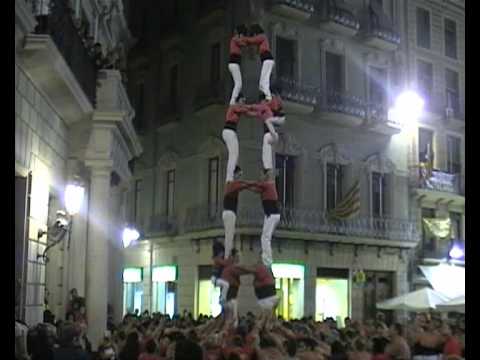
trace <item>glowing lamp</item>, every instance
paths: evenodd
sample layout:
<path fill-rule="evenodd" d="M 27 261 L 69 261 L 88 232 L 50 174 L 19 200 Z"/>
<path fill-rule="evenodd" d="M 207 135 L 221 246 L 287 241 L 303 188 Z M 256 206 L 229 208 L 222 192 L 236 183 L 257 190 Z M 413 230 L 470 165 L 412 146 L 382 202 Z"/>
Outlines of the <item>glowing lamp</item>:
<path fill-rule="evenodd" d="M 459 259 L 465 256 L 463 249 L 457 245 L 453 245 L 449 252 L 449 254 L 450 258 L 455 259 Z"/>
<path fill-rule="evenodd" d="M 416 93 L 412 91 L 405 91 L 399 95 L 396 99 L 394 107 L 389 112 L 389 118 L 394 121 L 400 123 L 409 123 L 416 122 L 422 114 L 424 106 L 424 100 Z"/>
<path fill-rule="evenodd" d="M 129 227 L 125 227 L 123 231 L 122 238 L 124 248 L 127 248 L 133 241 L 137 241 L 139 239 L 140 235 L 138 231 L 134 228 Z"/>
<path fill-rule="evenodd" d="M 67 211 L 70 215 L 74 215 L 79 212 L 83 202 L 85 189 L 81 186 L 76 184 L 68 184 L 65 189 L 65 206 Z"/>

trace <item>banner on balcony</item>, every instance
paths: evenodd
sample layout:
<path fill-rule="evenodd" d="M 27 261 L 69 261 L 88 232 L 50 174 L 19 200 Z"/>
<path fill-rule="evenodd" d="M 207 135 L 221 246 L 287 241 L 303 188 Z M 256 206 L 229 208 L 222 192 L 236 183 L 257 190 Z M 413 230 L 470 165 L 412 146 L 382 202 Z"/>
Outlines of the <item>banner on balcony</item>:
<path fill-rule="evenodd" d="M 438 171 L 432 171 L 430 176 L 425 182 L 425 186 L 430 189 L 440 191 L 451 192 L 455 192 L 456 184 L 456 178 L 457 178 L 455 174 L 451 174 Z"/>
<path fill-rule="evenodd" d="M 449 238 L 451 234 L 451 222 L 450 218 L 443 219 L 431 218 L 424 218 L 423 221 L 424 229 L 432 236 L 443 239 L 445 238 Z"/>
<path fill-rule="evenodd" d="M 340 202 L 329 214 L 330 218 L 342 220 L 346 219 L 350 219 L 358 215 L 360 211 L 360 183 L 358 179 L 347 193 L 346 195 Z"/>

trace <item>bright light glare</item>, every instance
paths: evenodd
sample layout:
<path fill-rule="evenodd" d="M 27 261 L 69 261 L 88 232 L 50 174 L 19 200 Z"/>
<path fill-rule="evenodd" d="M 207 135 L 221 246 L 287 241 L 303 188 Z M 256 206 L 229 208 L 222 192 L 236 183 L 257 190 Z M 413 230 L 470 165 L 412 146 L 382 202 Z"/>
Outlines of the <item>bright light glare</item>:
<path fill-rule="evenodd" d="M 65 191 L 65 204 L 67 211 L 70 215 L 74 215 L 79 212 L 84 198 L 84 189 L 82 186 L 71 184 L 67 184 Z"/>
<path fill-rule="evenodd" d="M 284 278 L 303 279 L 305 270 L 303 265 L 289 264 L 272 264 L 272 271 L 276 279 L 277 278 Z"/>
<path fill-rule="evenodd" d="M 416 93 L 412 91 L 405 91 L 397 97 L 394 108 L 389 110 L 389 114 L 388 115 L 391 120 L 403 124 L 415 122 L 418 120 L 422 113 L 424 106 L 424 100 Z"/>
<path fill-rule="evenodd" d="M 450 251 L 449 254 L 452 259 L 459 259 L 463 257 L 464 256 L 464 252 L 459 246 L 455 245 L 454 245 Z"/>
<path fill-rule="evenodd" d="M 126 227 L 123 231 L 122 237 L 124 248 L 126 248 L 134 241 L 138 240 L 138 239 L 140 236 L 139 232 L 136 229 L 132 228 Z"/>

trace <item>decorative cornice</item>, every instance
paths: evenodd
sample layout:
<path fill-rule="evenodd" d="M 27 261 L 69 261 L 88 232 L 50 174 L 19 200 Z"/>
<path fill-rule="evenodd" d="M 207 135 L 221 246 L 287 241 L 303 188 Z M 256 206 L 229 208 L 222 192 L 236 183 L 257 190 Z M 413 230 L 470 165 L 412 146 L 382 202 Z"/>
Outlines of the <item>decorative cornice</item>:
<path fill-rule="evenodd" d="M 334 143 L 330 143 L 320 148 L 313 156 L 315 159 L 319 160 L 323 163 L 329 162 L 343 165 L 347 165 L 352 162 L 351 158 L 347 155 L 342 145 L 338 145 Z"/>
<path fill-rule="evenodd" d="M 157 166 L 163 170 L 167 170 L 175 168 L 177 164 L 179 157 L 178 153 L 175 151 L 170 149 L 163 153 L 157 162 Z"/>
<path fill-rule="evenodd" d="M 378 172 L 386 174 L 391 173 L 396 173 L 396 169 L 395 165 L 391 160 L 380 154 L 376 153 L 377 154 L 370 155 L 364 162 L 364 168 L 367 173 Z"/>
<path fill-rule="evenodd" d="M 225 153 L 225 146 L 223 142 L 219 137 L 211 135 L 202 144 L 199 148 L 199 153 L 204 157 L 208 158 L 212 157 L 217 156 L 223 157 Z"/>

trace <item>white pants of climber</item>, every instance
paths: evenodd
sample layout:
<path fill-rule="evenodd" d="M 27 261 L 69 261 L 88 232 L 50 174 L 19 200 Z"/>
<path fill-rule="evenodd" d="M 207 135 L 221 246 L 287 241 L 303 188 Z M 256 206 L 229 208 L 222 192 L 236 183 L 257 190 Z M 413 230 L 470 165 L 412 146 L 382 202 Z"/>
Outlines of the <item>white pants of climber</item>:
<path fill-rule="evenodd" d="M 262 63 L 261 73 L 260 77 L 259 86 L 260 91 L 264 93 L 267 99 L 267 100 L 271 100 L 272 96 L 271 97 L 270 84 L 270 79 L 271 73 L 275 64 L 274 60 L 264 60 Z"/>
<path fill-rule="evenodd" d="M 262 160 L 264 169 L 273 169 L 273 154 L 272 145 L 278 140 L 278 136 L 273 126 L 274 125 L 283 125 L 285 122 L 285 117 L 273 117 L 266 120 L 265 123 L 270 132 L 264 134 L 262 149 Z M 275 139 L 273 134 L 275 134 L 276 139 Z"/>
<path fill-rule="evenodd" d="M 232 76 L 234 82 L 234 86 L 232 92 L 230 103 L 230 105 L 232 105 L 236 104 L 236 101 L 241 91 L 242 87 L 242 77 L 240 67 L 240 65 L 236 63 L 228 63 L 228 68 Z"/>
<path fill-rule="evenodd" d="M 264 217 L 264 222 L 261 237 L 262 256 L 262 260 L 265 266 L 270 267 L 273 261 L 272 256 L 271 240 L 274 232 L 277 226 L 280 221 L 280 214 L 272 214 Z"/>
<path fill-rule="evenodd" d="M 225 258 L 229 257 L 232 249 L 233 249 L 233 242 L 235 233 L 236 215 L 234 211 L 228 210 L 224 210 L 222 214 L 223 224 L 224 222 L 225 238 L 224 246 L 225 248 Z"/>
<path fill-rule="evenodd" d="M 233 319 L 233 326 L 236 328 L 238 325 L 238 304 L 237 299 L 233 299 L 229 300 L 226 306 L 227 309 L 230 315 L 231 319 Z"/>
<path fill-rule="evenodd" d="M 235 131 L 230 129 L 223 129 L 222 133 L 222 137 L 226 145 L 228 153 L 228 158 L 226 176 L 226 182 L 233 181 L 234 177 L 234 171 L 238 161 L 239 153 L 239 146 L 238 139 L 237 135 Z"/>
<path fill-rule="evenodd" d="M 226 281 L 220 278 L 215 278 L 217 277 L 212 276 L 211 280 L 212 280 L 213 285 L 216 286 L 220 287 L 221 292 L 220 295 L 219 301 L 221 305 L 224 305 L 225 304 L 228 291 L 229 287 L 229 283 Z"/>
<path fill-rule="evenodd" d="M 257 300 L 257 302 L 259 306 L 262 310 L 266 310 L 271 311 L 278 305 L 279 300 L 278 296 L 274 295 L 274 296 L 269 297 L 259 300 Z"/>

